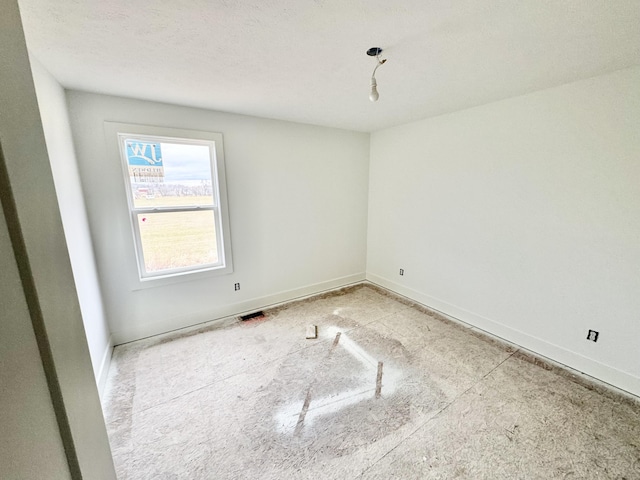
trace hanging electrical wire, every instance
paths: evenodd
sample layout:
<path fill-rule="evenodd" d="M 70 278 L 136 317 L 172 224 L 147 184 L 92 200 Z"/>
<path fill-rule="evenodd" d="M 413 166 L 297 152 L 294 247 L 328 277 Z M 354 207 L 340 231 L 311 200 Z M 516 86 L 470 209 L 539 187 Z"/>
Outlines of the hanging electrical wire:
<path fill-rule="evenodd" d="M 370 86 L 371 88 L 369 96 L 370 101 L 375 102 L 379 99 L 379 94 L 377 90 L 377 82 L 375 76 L 377 69 L 387 61 L 386 59 L 381 59 L 380 54 L 382 53 L 382 49 L 378 47 L 373 47 L 367 50 L 367 55 L 376 57 L 378 63 L 374 69 L 371 78 L 371 82 Z"/>

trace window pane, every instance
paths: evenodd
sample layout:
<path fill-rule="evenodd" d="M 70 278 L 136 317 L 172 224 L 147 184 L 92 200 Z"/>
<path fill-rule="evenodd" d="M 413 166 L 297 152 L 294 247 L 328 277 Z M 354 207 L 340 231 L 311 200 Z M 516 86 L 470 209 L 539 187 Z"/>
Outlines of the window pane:
<path fill-rule="evenodd" d="M 215 229 L 214 211 L 209 210 L 204 211 L 172 212 L 141 214 L 137 215 L 146 272 L 150 273 L 179 268 L 205 266 L 217 264 L 219 260 Z"/>
<path fill-rule="evenodd" d="M 131 138 L 125 139 L 125 149 L 134 205 L 135 208 L 192 205 L 214 205 L 214 188 L 211 169 L 211 151 L 209 145 L 167 143 Z"/>

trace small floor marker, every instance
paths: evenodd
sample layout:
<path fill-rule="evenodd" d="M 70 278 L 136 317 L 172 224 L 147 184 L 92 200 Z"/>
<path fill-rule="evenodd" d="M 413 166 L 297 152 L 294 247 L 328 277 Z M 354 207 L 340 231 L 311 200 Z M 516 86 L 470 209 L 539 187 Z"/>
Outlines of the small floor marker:
<path fill-rule="evenodd" d="M 306 339 L 316 339 L 317 337 L 317 326 L 315 325 L 308 325 L 306 331 Z"/>

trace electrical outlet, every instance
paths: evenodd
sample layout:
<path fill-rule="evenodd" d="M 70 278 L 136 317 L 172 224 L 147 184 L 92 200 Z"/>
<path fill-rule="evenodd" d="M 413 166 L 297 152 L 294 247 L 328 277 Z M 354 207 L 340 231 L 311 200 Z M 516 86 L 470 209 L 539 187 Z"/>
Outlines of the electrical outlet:
<path fill-rule="evenodd" d="M 590 340 L 594 342 L 597 342 L 599 334 L 600 333 L 594 330 L 590 330 L 588 331 L 587 340 Z"/>
<path fill-rule="evenodd" d="M 235 283 L 234 285 L 234 289 L 235 291 L 239 291 L 240 289 L 240 283 Z"/>
<path fill-rule="evenodd" d="M 404 275 L 404 269 L 401 268 L 399 271 L 399 275 L 402 276 Z"/>

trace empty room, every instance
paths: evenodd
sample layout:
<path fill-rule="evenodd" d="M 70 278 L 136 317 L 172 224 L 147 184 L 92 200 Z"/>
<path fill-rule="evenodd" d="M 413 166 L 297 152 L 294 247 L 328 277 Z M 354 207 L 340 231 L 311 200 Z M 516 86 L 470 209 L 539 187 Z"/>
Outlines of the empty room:
<path fill-rule="evenodd" d="M 333 0 L 163 1 L 5 0 L 0 6 L 0 262 L 0 476 L 3 480 L 276 479 L 640 479 L 640 2 L 634 0 L 337 2 Z"/>

